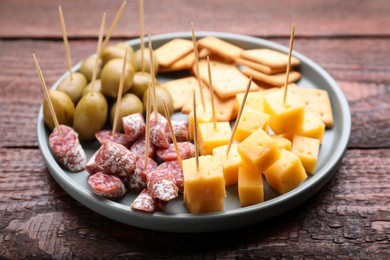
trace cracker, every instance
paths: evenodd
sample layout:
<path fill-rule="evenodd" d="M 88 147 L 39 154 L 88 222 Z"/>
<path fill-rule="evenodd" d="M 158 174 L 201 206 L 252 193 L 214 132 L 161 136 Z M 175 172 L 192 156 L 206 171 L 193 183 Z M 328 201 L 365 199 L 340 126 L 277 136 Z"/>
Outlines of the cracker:
<path fill-rule="evenodd" d="M 236 61 L 237 64 L 245 66 L 257 71 L 270 75 L 282 72 L 285 72 L 286 70 L 285 68 L 279 69 L 274 69 L 266 65 L 241 58 L 238 58 Z"/>
<path fill-rule="evenodd" d="M 164 44 L 158 48 L 154 51 L 157 58 L 158 64 L 161 66 L 167 67 L 171 65 L 178 60 L 192 51 L 194 46 L 192 41 L 184 39 L 176 38 Z"/>
<path fill-rule="evenodd" d="M 215 92 L 220 98 L 224 99 L 234 97 L 239 93 L 245 92 L 249 79 L 244 74 L 243 75 L 235 65 L 229 64 L 224 63 L 216 61 L 210 61 L 210 65 L 212 78 L 213 88 Z M 207 60 L 200 60 L 199 65 L 200 79 L 207 85 L 209 84 Z M 252 82 L 251 86 L 250 91 L 255 91 L 260 90 L 256 83 Z"/>
<path fill-rule="evenodd" d="M 185 114 L 189 114 L 193 109 L 193 94 L 189 94 L 191 95 L 185 100 L 185 103 L 182 108 L 181 112 Z M 201 83 L 202 85 L 203 96 L 205 100 L 205 105 L 210 104 L 211 97 L 210 92 L 206 86 L 205 87 L 203 83 Z M 196 100 L 197 106 L 202 106 L 201 96 L 200 95 L 198 83 L 196 83 L 195 91 L 196 95 Z"/>
<path fill-rule="evenodd" d="M 241 53 L 241 58 L 242 58 L 263 64 L 272 68 L 273 69 L 278 69 L 287 68 L 288 59 L 288 55 L 280 52 L 269 49 L 254 49 L 250 50 L 246 50 Z M 297 66 L 301 63 L 300 62 L 297 58 L 293 57 L 291 57 L 291 66 Z"/>
<path fill-rule="evenodd" d="M 192 96 L 192 93 L 194 89 L 198 87 L 198 82 L 196 78 L 192 76 L 190 77 L 182 78 L 175 80 L 169 81 L 165 83 L 162 84 L 161 87 L 167 90 L 171 95 L 173 100 L 174 106 L 174 110 L 176 111 L 181 110 L 189 96 Z"/>
<path fill-rule="evenodd" d="M 211 36 L 198 40 L 198 44 L 200 48 L 205 48 L 207 49 L 212 53 L 218 54 L 217 55 L 232 61 L 236 60 L 240 56 L 243 51 L 243 49 L 227 42 L 218 38 Z"/>
<path fill-rule="evenodd" d="M 280 73 L 272 75 L 268 75 L 254 70 L 249 68 L 247 68 L 242 71 L 245 75 L 249 77 L 252 73 L 254 81 L 255 80 L 265 82 L 265 83 L 270 84 L 277 87 L 281 87 L 284 86 L 286 78 L 286 73 Z M 291 71 L 289 75 L 289 78 L 288 83 L 291 83 L 296 81 L 300 79 L 302 74 L 296 71 Z"/>
<path fill-rule="evenodd" d="M 189 53 L 169 66 L 160 66 L 158 71 L 162 73 L 169 72 L 184 70 L 192 68 L 193 65 L 195 61 L 195 54 L 192 52 Z"/>
<path fill-rule="evenodd" d="M 332 128 L 334 123 L 333 116 L 332 107 L 328 92 L 326 90 L 318 89 L 312 89 L 300 87 L 295 84 L 290 84 L 287 91 L 293 93 L 305 106 L 305 111 L 311 112 L 316 115 L 325 123 L 326 127 Z"/>

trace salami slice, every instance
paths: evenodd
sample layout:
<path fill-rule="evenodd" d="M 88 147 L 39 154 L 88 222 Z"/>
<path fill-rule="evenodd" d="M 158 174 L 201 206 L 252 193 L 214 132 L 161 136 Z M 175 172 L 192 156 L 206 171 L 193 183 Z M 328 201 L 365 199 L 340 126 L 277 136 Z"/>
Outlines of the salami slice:
<path fill-rule="evenodd" d="M 157 147 L 168 148 L 170 142 L 168 136 L 170 135 L 169 130 L 168 122 L 166 118 L 160 114 L 158 114 L 157 121 L 154 114 L 155 113 L 151 113 L 150 118 L 150 140 L 153 144 L 157 146 Z"/>
<path fill-rule="evenodd" d="M 84 170 L 87 161 L 85 153 L 80 143 L 78 138 L 78 134 L 70 127 L 65 125 L 59 125 L 62 135 L 62 139 L 59 135 L 56 127 L 49 137 L 49 145 L 54 154 L 58 159 L 61 165 L 66 169 L 72 172 L 76 172 Z"/>
<path fill-rule="evenodd" d="M 124 146 L 110 141 L 103 142 L 103 144 L 88 162 L 86 167 L 87 171 L 93 174 L 96 169 L 104 173 L 117 176 L 122 179 L 128 177 L 134 171 L 135 167 L 136 159 L 136 155 L 134 154 Z"/>
<path fill-rule="evenodd" d="M 176 186 L 176 182 L 174 174 L 170 170 L 166 169 L 160 170 L 152 170 L 147 173 L 147 187 L 150 193 L 154 199 L 158 199 L 166 202 L 172 200 L 178 196 L 178 187 Z"/>
<path fill-rule="evenodd" d="M 170 170 L 174 175 L 175 177 L 176 185 L 181 193 L 184 191 L 184 175 L 181 169 L 180 165 L 178 161 L 167 161 L 161 164 L 157 167 L 157 171 L 162 171 L 160 170 L 166 169 Z"/>
<path fill-rule="evenodd" d="M 124 195 L 126 193 L 126 189 L 123 183 L 117 176 L 105 174 L 101 172 L 99 172 L 92 175 L 90 175 L 88 179 L 88 183 L 96 195 L 112 198 L 120 197 Z"/>
<path fill-rule="evenodd" d="M 135 114 L 129 115 L 125 117 L 122 117 L 124 132 L 127 137 L 130 141 L 134 141 L 144 136 L 145 132 L 145 122 L 141 113 L 137 113 Z"/>
<path fill-rule="evenodd" d="M 137 160 L 135 169 L 133 173 L 128 178 L 128 188 L 130 192 L 139 192 L 143 190 L 143 189 L 147 187 L 146 181 L 147 181 L 146 175 L 148 170 L 152 170 L 157 168 L 157 163 L 151 158 L 148 159 L 148 163 L 146 169 L 145 168 L 145 161 L 143 157 L 139 157 L 139 159 Z"/>
<path fill-rule="evenodd" d="M 166 161 L 178 160 L 176 150 L 173 143 L 171 143 L 168 148 L 157 148 L 156 154 L 163 160 Z M 194 157 L 195 153 L 195 145 L 190 142 L 179 142 L 178 145 L 179 151 L 182 159 L 186 159 Z"/>
<path fill-rule="evenodd" d="M 142 190 L 142 191 L 133 202 L 131 205 L 131 208 L 135 210 L 151 213 L 155 212 L 156 210 L 156 206 L 155 202 L 153 198 L 149 192 L 147 188 L 146 188 Z"/>
<path fill-rule="evenodd" d="M 174 132 L 176 139 L 177 142 L 184 142 L 189 141 L 189 126 L 188 121 L 180 120 L 182 121 L 176 120 L 172 120 L 174 121 L 171 121 Z"/>
<path fill-rule="evenodd" d="M 96 140 L 97 139 L 102 145 L 105 141 L 111 141 L 117 143 L 118 143 L 126 147 L 128 147 L 131 141 L 128 137 L 128 136 L 122 133 L 118 132 L 117 131 L 113 137 L 112 132 L 112 130 L 101 130 L 95 133 Z"/>
<path fill-rule="evenodd" d="M 130 146 L 130 151 L 134 153 L 137 157 L 144 157 L 145 153 L 145 147 L 146 147 L 144 139 L 140 139 L 136 141 Z M 155 155 L 156 151 L 156 147 L 150 142 L 149 143 L 149 157 L 153 158 Z"/>

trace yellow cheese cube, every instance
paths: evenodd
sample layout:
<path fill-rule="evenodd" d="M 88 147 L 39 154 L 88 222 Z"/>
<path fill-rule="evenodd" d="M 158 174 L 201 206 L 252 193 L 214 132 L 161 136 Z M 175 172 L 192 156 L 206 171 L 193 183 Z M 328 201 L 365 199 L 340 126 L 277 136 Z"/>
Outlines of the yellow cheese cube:
<path fill-rule="evenodd" d="M 214 201 L 201 201 L 189 203 L 186 198 L 187 197 L 185 191 L 184 193 L 184 203 L 189 212 L 196 214 L 203 213 L 216 212 L 223 211 L 224 209 L 224 199 L 222 199 Z"/>
<path fill-rule="evenodd" d="M 203 106 L 197 106 L 196 110 L 197 114 L 197 120 L 198 124 L 212 122 L 212 111 L 210 106 L 206 106 L 204 111 Z M 194 138 L 194 115 L 193 110 L 189 115 L 189 134 L 190 140 L 193 140 Z"/>
<path fill-rule="evenodd" d="M 314 174 L 318 158 L 319 148 L 320 148 L 320 144 L 318 139 L 295 135 L 293 141 L 293 143 L 292 152 L 296 154 L 300 159 L 307 173 L 312 174 Z"/>
<path fill-rule="evenodd" d="M 214 123 L 202 123 L 198 125 L 198 133 L 199 150 L 201 155 L 212 155 L 212 149 L 229 143 L 231 136 L 231 128 L 229 122 L 216 122 L 216 128 L 214 128 Z"/>
<path fill-rule="evenodd" d="M 284 133 L 283 136 L 288 139 L 292 141 L 295 135 L 297 135 L 314 138 L 319 140 L 321 144 L 322 142 L 323 136 L 325 132 L 325 125 L 320 118 L 319 118 L 315 115 L 311 113 L 305 112 L 304 122 L 301 128 L 295 131 L 288 133 Z"/>
<path fill-rule="evenodd" d="M 183 160 L 184 190 L 186 195 L 186 203 L 196 203 L 204 201 L 220 201 L 226 197 L 225 182 L 220 158 L 216 156 L 206 155 L 208 156 L 199 156 L 199 171 L 196 170 L 196 163 L 195 158 Z"/>
<path fill-rule="evenodd" d="M 283 194 L 295 188 L 307 178 L 307 175 L 301 161 L 298 156 L 291 152 L 286 150 L 281 150 L 281 155 L 279 159 L 272 166 L 265 170 L 264 174 L 269 185 L 271 187 L 279 193 Z"/>
<path fill-rule="evenodd" d="M 289 151 L 291 151 L 292 147 L 292 142 L 288 139 L 278 135 L 272 135 L 271 137 L 276 141 L 280 149 L 285 149 Z"/>
<path fill-rule="evenodd" d="M 213 156 L 217 156 L 216 155 L 220 156 L 222 163 L 223 170 L 225 181 L 225 185 L 228 186 L 233 184 L 237 184 L 238 180 L 238 168 L 241 164 L 242 162 L 241 158 L 238 153 L 237 148 L 237 144 L 233 143 L 231 146 L 228 156 L 226 156 L 226 152 L 228 147 L 228 145 L 224 145 L 219 147 L 214 148 L 212 151 Z"/>
<path fill-rule="evenodd" d="M 264 113 L 260 112 L 257 111 L 250 108 L 245 108 L 243 111 L 239 122 L 234 136 L 234 139 L 241 142 L 256 130 L 260 128 L 266 131 L 267 129 L 270 116 Z"/>
<path fill-rule="evenodd" d="M 260 174 L 280 158 L 280 150 L 277 143 L 262 129 L 258 129 L 249 136 L 243 141 L 239 144 L 237 149 L 244 163 L 250 167 L 256 169 Z"/>
<path fill-rule="evenodd" d="M 238 190 L 240 202 L 240 206 L 247 206 L 256 204 L 264 201 L 264 190 L 263 185 L 262 174 L 247 166 L 240 166 L 238 174 Z"/>
<path fill-rule="evenodd" d="M 263 101 L 266 94 L 276 91 L 279 88 L 272 88 L 270 89 L 257 91 L 255 92 L 249 92 L 245 103 L 245 108 L 243 109 L 250 108 L 260 112 L 264 112 L 264 103 Z M 236 108 L 238 112 L 240 108 L 245 94 L 246 93 L 238 93 L 236 96 Z"/>
<path fill-rule="evenodd" d="M 284 89 L 279 91 L 267 94 L 264 98 L 264 112 L 270 115 L 269 125 L 275 134 L 279 134 L 291 132 L 295 131 L 302 127 L 304 120 L 304 113 L 305 115 L 304 105 L 294 97 L 292 93 L 288 93 L 285 104 L 283 101 L 284 95 Z"/>

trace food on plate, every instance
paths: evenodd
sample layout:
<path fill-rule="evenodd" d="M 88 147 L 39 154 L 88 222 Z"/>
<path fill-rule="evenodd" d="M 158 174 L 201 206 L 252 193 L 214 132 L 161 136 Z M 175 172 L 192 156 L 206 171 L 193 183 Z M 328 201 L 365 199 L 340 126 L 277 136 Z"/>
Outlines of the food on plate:
<path fill-rule="evenodd" d="M 229 122 L 218 122 L 215 127 L 213 123 L 201 123 L 198 125 L 199 141 L 199 149 L 201 155 L 211 155 L 213 148 L 228 144 L 231 136 L 231 128 Z"/>
<path fill-rule="evenodd" d="M 296 135 L 295 135 L 293 139 L 293 141 L 292 152 L 298 156 L 306 172 L 310 174 L 314 174 L 317 163 L 320 146 L 320 143 L 318 139 L 307 137 Z"/>
<path fill-rule="evenodd" d="M 264 191 L 262 175 L 255 171 L 251 168 L 245 165 L 241 165 L 238 170 L 238 193 L 241 207 L 248 206 L 256 204 L 264 201 Z"/>
<path fill-rule="evenodd" d="M 96 55 L 91 55 L 83 60 L 81 64 L 80 69 L 79 71 L 84 75 L 88 82 L 90 82 L 92 78 L 94 68 L 96 60 Z M 102 66 L 102 60 L 100 59 L 99 58 L 97 70 L 96 79 L 100 79 L 101 70 Z"/>
<path fill-rule="evenodd" d="M 69 75 L 66 77 L 59 83 L 58 90 L 65 92 L 70 97 L 74 104 L 77 104 L 80 99 L 82 96 L 83 91 L 87 84 L 87 80 L 83 74 L 81 73 L 76 72 L 72 73 L 72 80 Z"/>
<path fill-rule="evenodd" d="M 205 49 L 223 58 L 231 61 L 235 61 L 236 59 L 240 57 L 241 54 L 244 50 L 241 48 L 225 41 L 216 37 L 210 36 L 202 38 L 198 42 L 200 48 Z"/>
<path fill-rule="evenodd" d="M 169 128 L 167 119 L 163 116 L 161 114 L 157 113 L 157 117 L 156 117 L 154 112 L 150 114 L 150 142 L 156 146 L 159 147 L 164 148 L 168 148 L 170 144 L 169 140 Z"/>
<path fill-rule="evenodd" d="M 119 119 L 117 123 L 117 131 L 121 132 L 123 131 L 123 127 L 122 118 L 132 114 L 143 113 L 143 105 L 140 99 L 135 95 L 130 93 L 127 93 L 122 96 L 119 109 L 118 119 Z M 114 122 L 114 120 L 115 110 L 117 105 L 116 101 L 112 106 L 110 112 L 110 122 L 112 126 Z"/>
<path fill-rule="evenodd" d="M 193 92 L 198 86 L 198 82 L 196 78 L 192 76 L 188 77 L 187 77 L 169 81 L 162 84 L 161 83 L 161 88 L 166 89 L 170 94 L 172 98 L 173 102 L 174 111 L 180 111 L 185 104 L 188 98 L 192 96 Z"/>
<path fill-rule="evenodd" d="M 285 69 L 287 68 L 288 60 L 288 55 L 274 50 L 263 48 L 261 49 L 256 49 L 246 50 L 241 53 L 241 57 L 246 59 L 249 60 L 268 66 L 273 69 Z M 298 66 L 300 63 L 299 59 L 295 58 L 296 57 L 291 57 L 291 66 Z"/>
<path fill-rule="evenodd" d="M 171 116 L 174 112 L 174 102 L 170 93 L 165 89 L 160 87 L 156 87 L 155 90 L 156 90 L 157 102 L 157 107 L 158 113 L 163 114 L 164 114 L 163 101 L 164 100 L 167 105 L 170 114 Z M 146 102 L 148 94 L 147 90 L 146 92 L 145 90 L 143 97 L 143 103 L 145 111 L 146 111 Z M 154 96 L 153 94 L 151 100 L 152 110 L 154 110 Z"/>
<path fill-rule="evenodd" d="M 94 85 L 93 92 L 101 92 L 101 81 L 102 80 L 98 79 L 93 82 L 89 82 L 85 88 L 84 88 L 82 96 L 83 96 L 88 93 L 91 92 L 92 84 Z"/>
<path fill-rule="evenodd" d="M 145 122 L 142 114 L 140 113 L 135 113 L 137 114 L 133 114 L 123 117 L 122 120 L 124 132 L 127 137 L 130 141 L 134 141 L 144 136 L 145 132 Z"/>
<path fill-rule="evenodd" d="M 101 145 L 102 144 L 107 141 L 111 141 L 122 145 L 126 147 L 128 147 L 131 141 L 130 140 L 125 134 L 115 131 L 114 135 L 112 130 L 104 129 L 95 133 L 95 136 Z"/>
<path fill-rule="evenodd" d="M 228 145 L 225 145 L 213 148 L 212 153 L 213 156 L 220 156 L 222 165 L 225 182 L 225 185 L 228 186 L 233 185 L 238 183 L 238 170 L 240 165 L 242 165 L 242 160 L 237 150 L 237 144 L 233 143 L 231 146 L 228 156 L 227 153 Z"/>
<path fill-rule="evenodd" d="M 105 47 L 101 54 L 101 57 L 103 68 L 110 60 L 119 58 L 120 59 L 124 59 L 125 57 L 125 53 L 127 47 L 127 56 L 126 58 L 127 62 L 131 64 L 134 70 L 135 71 L 136 71 L 138 66 L 136 60 L 135 61 L 135 56 L 133 48 L 124 43 L 119 43 Z"/>
<path fill-rule="evenodd" d="M 130 90 L 130 93 L 132 93 L 138 97 L 138 98 L 142 99 L 144 94 L 147 89 L 149 85 L 149 80 L 151 80 L 151 78 L 150 74 L 151 73 L 138 71 L 139 72 L 135 72 L 133 79 L 133 84 Z M 157 85 L 159 84 L 156 78 L 154 78 L 156 86 Z"/>
<path fill-rule="evenodd" d="M 173 143 L 170 143 L 168 148 L 157 148 L 156 153 L 158 157 L 165 161 L 169 161 L 178 160 L 178 154 L 177 154 L 174 146 Z M 177 142 L 180 153 L 180 155 L 182 159 L 186 159 L 194 157 L 195 153 L 195 148 L 193 143 L 189 142 Z"/>
<path fill-rule="evenodd" d="M 149 158 L 146 167 L 145 166 L 145 160 L 141 155 L 137 160 L 133 174 L 132 174 L 128 177 L 127 182 L 128 190 L 131 192 L 140 192 L 147 187 L 147 181 L 146 179 L 147 171 L 156 169 L 158 165 L 152 158 Z"/>
<path fill-rule="evenodd" d="M 290 140 L 283 137 L 279 135 L 273 135 L 271 136 L 277 144 L 280 149 L 285 149 L 289 151 L 291 151 L 292 147 L 292 142 Z"/>
<path fill-rule="evenodd" d="M 143 53 L 144 51 L 144 72 L 146 72 L 151 73 L 150 68 L 150 61 L 149 48 L 145 47 Z M 142 72 L 143 71 L 141 67 L 141 49 L 138 49 L 135 53 L 135 59 L 137 63 L 138 65 L 139 63 L 138 70 Z M 153 63 L 154 67 L 154 71 L 155 75 L 157 75 L 159 71 L 159 66 L 157 62 L 156 62 Z M 155 61 L 157 60 L 157 58 L 155 54 L 155 51 L 152 51 L 153 59 Z"/>
<path fill-rule="evenodd" d="M 320 118 L 313 114 L 305 110 L 304 121 L 302 125 L 298 130 L 291 132 L 283 134 L 283 136 L 292 141 L 295 135 L 299 135 L 313 138 L 318 139 L 321 144 L 325 131 L 325 125 L 321 120 Z"/>
<path fill-rule="evenodd" d="M 248 108 L 244 109 L 242 113 L 241 118 L 238 124 L 237 129 L 234 136 L 234 140 L 241 141 L 245 140 L 248 136 L 258 129 L 260 128 L 264 130 L 265 131 L 267 131 L 270 116 L 268 114 L 261 112 L 255 110 L 248 107 Z"/>
<path fill-rule="evenodd" d="M 65 125 L 72 126 L 73 122 L 74 112 L 75 108 L 73 103 L 69 96 L 63 92 L 58 90 L 49 90 L 49 94 L 53 107 L 57 117 L 59 124 L 63 124 Z M 53 119 L 51 115 L 47 100 L 45 97 L 43 104 L 43 114 L 44 120 L 47 126 L 52 130 L 55 126 Z"/>
<path fill-rule="evenodd" d="M 176 38 L 164 44 L 156 49 L 154 53 L 155 53 L 157 60 L 159 66 L 163 67 L 167 67 L 171 65 L 176 61 L 190 53 L 193 49 L 193 44 L 191 40 Z"/>
<path fill-rule="evenodd" d="M 88 183 L 94 192 L 96 194 L 100 196 L 111 198 L 115 198 L 123 196 L 126 192 L 126 190 L 125 186 L 121 180 L 121 179 L 116 176 L 112 175 L 110 175 L 100 172 L 98 172 L 88 177 Z"/>
<path fill-rule="evenodd" d="M 103 67 L 101 74 L 101 87 L 102 85 L 101 91 L 105 96 L 109 97 L 116 98 L 118 94 L 119 85 L 122 72 L 123 59 L 119 58 L 115 58 L 108 61 Z M 131 88 L 133 83 L 134 71 L 133 66 L 128 62 L 126 66 L 125 75 L 123 89 L 122 94 L 127 92 Z"/>

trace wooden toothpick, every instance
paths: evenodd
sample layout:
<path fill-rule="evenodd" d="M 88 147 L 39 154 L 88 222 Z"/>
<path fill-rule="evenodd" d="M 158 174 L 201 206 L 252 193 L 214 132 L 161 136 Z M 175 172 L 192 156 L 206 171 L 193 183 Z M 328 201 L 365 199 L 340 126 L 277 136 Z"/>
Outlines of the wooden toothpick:
<path fill-rule="evenodd" d="M 120 106 L 121 104 L 121 100 L 123 89 L 125 75 L 126 67 L 126 62 L 127 64 L 126 58 L 124 58 L 123 63 L 122 70 L 119 87 L 117 96 L 117 100 L 115 110 L 113 126 L 112 131 L 112 139 L 113 137 L 114 139 L 116 130 L 119 117 Z M 127 57 L 127 54 L 128 48 L 126 48 L 125 53 L 125 57 Z"/>
<path fill-rule="evenodd" d="M 194 47 L 195 63 L 196 76 L 198 81 L 198 86 L 200 93 L 201 100 L 203 108 L 203 112 L 204 111 L 206 110 L 204 97 L 203 94 L 201 83 L 199 67 L 199 57 L 198 53 L 197 44 L 195 33 L 195 30 L 193 22 L 191 22 L 192 32 L 192 39 Z"/>
<path fill-rule="evenodd" d="M 148 91 L 147 99 L 146 112 L 146 117 L 145 136 L 145 153 L 144 162 L 145 160 L 144 168 L 147 169 L 148 162 L 149 156 L 149 152 L 150 134 L 150 123 L 151 97 L 151 82 L 149 79 L 149 86 L 147 90 L 145 91 Z"/>
<path fill-rule="evenodd" d="M 139 5 L 140 29 L 140 43 L 141 61 L 141 72 L 145 72 L 144 52 L 144 7 L 143 0 L 139 0 Z"/>
<path fill-rule="evenodd" d="M 149 41 L 148 48 L 149 46 L 150 64 L 150 69 L 151 75 L 150 75 L 152 83 L 153 93 L 153 102 L 155 118 L 158 122 L 158 118 L 157 101 L 157 97 L 155 83 L 155 77 L 154 64 L 153 53 L 153 49 L 151 41 L 151 36 L 149 33 Z"/>
<path fill-rule="evenodd" d="M 198 173 L 199 169 L 199 153 L 198 142 L 197 125 L 197 120 L 196 103 L 196 99 L 195 92 L 194 90 L 193 97 L 193 104 L 194 122 L 194 138 L 195 154 L 196 170 Z"/>
<path fill-rule="evenodd" d="M 291 60 L 293 45 L 295 29 L 295 23 L 293 23 L 292 28 L 290 39 L 289 48 L 288 60 L 287 67 L 286 75 L 285 86 L 284 92 L 283 103 L 284 104 L 286 103 L 287 93 L 288 84 L 290 69 L 291 64 Z"/>
<path fill-rule="evenodd" d="M 216 119 L 215 109 L 214 92 L 213 88 L 211 72 L 209 60 L 209 56 L 207 56 L 208 74 L 210 90 L 211 97 L 212 113 L 214 126 L 214 130 L 218 129 L 217 128 Z"/>
<path fill-rule="evenodd" d="M 181 169 L 183 172 L 182 160 L 179 149 L 175 134 L 174 135 L 174 131 L 170 117 L 169 111 L 164 99 L 163 100 L 163 104 L 164 108 L 165 116 L 168 122 L 168 124 L 170 131 L 173 143 L 177 154 L 177 158 Z"/>
<path fill-rule="evenodd" d="M 118 10 L 115 17 L 113 22 L 110 27 L 108 32 L 102 45 L 102 49 L 104 49 L 107 45 L 114 30 L 120 18 L 125 7 L 127 2 L 125 1 L 124 0 L 121 6 Z"/>
<path fill-rule="evenodd" d="M 250 88 L 252 81 L 252 73 L 249 79 L 245 93 L 243 98 L 242 101 L 239 112 L 234 125 L 231 136 L 226 153 L 226 156 L 228 156 L 233 142 L 235 133 L 237 129 L 241 116 L 244 109 L 245 104 Z"/>
<path fill-rule="evenodd" d="M 59 17 L 60 19 L 62 32 L 66 55 L 67 62 L 70 78 L 70 80 L 73 80 L 72 64 L 71 59 L 70 53 L 68 40 L 65 23 L 63 14 L 61 6 L 59 6 Z"/>
<path fill-rule="evenodd" d="M 91 91 L 88 93 L 93 94 L 94 92 L 94 85 L 96 80 L 98 67 L 99 63 L 99 60 L 101 53 L 102 40 L 104 31 L 105 23 L 105 18 L 106 14 L 104 12 L 103 15 L 99 32 L 98 44 L 97 47 L 96 56 L 93 73 L 91 81 L 91 87 L 89 91 Z"/>
<path fill-rule="evenodd" d="M 48 92 L 44 78 L 37 59 L 35 54 L 33 54 L 33 57 L 37 72 L 40 79 L 41 84 L 43 91 L 48 103 L 50 112 L 54 122 L 55 126 L 55 128 L 57 128 L 58 133 L 61 139 L 62 139 L 62 133 L 60 129 L 58 120 L 56 116 L 54 108 L 50 98 L 49 92 Z"/>

